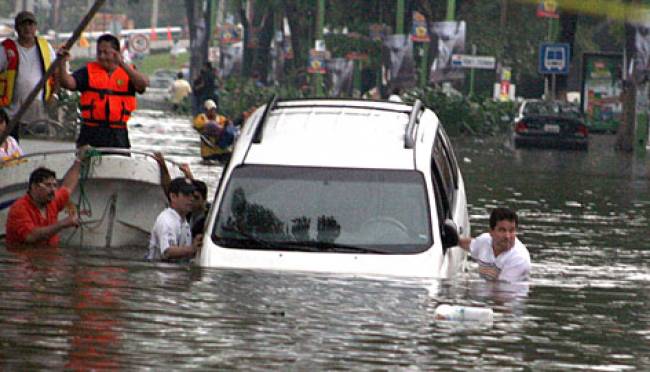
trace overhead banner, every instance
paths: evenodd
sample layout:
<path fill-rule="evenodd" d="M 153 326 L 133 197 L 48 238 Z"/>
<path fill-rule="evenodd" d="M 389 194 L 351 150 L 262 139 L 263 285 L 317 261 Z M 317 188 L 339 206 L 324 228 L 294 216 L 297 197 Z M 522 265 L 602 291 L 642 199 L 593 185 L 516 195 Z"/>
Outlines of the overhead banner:
<path fill-rule="evenodd" d="M 426 22 L 424 15 L 419 12 L 415 11 L 414 10 L 412 18 L 412 25 L 411 40 L 414 42 L 418 42 L 422 43 L 426 42 L 430 42 L 430 39 Z"/>
<path fill-rule="evenodd" d="M 241 29 L 237 25 L 231 24 L 223 24 L 219 29 L 219 38 L 220 44 L 230 44 L 239 42 L 242 40 L 242 36 Z"/>
<path fill-rule="evenodd" d="M 376 41 L 382 41 L 389 33 L 390 35 L 390 26 L 383 24 L 370 24 L 369 27 L 369 36 L 371 40 Z"/>
<path fill-rule="evenodd" d="M 646 11 L 641 21 L 637 21 L 634 25 L 635 31 L 635 53 L 633 59 L 633 64 L 630 69 L 635 80 L 635 81 L 640 82 L 645 80 L 650 70 L 650 15 Z"/>
<path fill-rule="evenodd" d="M 384 59 L 383 63 L 386 73 L 385 80 L 387 81 L 390 90 L 397 89 L 410 88 L 416 85 L 416 77 L 415 62 L 413 56 L 413 43 L 408 35 L 402 34 L 386 35 L 383 45 L 383 53 Z"/>
<path fill-rule="evenodd" d="M 351 96 L 352 93 L 354 65 L 354 61 L 344 58 L 334 58 L 327 61 L 327 69 L 330 80 L 330 95 L 334 97 L 345 96 Z"/>
<path fill-rule="evenodd" d="M 623 58 L 621 54 L 608 54 L 586 53 L 583 56 L 583 80 L 581 92 L 581 98 L 582 110 L 585 115 L 585 119 L 591 130 L 600 131 L 615 130 L 622 118 L 622 113 L 623 109 L 620 97 L 622 91 L 623 79 L 622 81 Z"/>
<path fill-rule="evenodd" d="M 241 42 L 240 43 L 228 44 L 221 46 L 220 55 L 221 60 L 220 69 L 220 77 L 225 78 L 236 75 L 241 73 L 242 69 L 243 57 L 243 46 Z"/>
<path fill-rule="evenodd" d="M 452 64 L 452 55 L 457 54 L 464 54 L 465 48 L 465 40 L 466 26 L 464 21 L 443 21 L 441 22 L 431 22 L 431 29 L 436 45 L 434 49 L 436 52 L 430 71 L 429 78 L 430 83 L 438 83 L 453 80 L 460 80 L 464 78 L 464 74 L 463 69 Z"/>
<path fill-rule="evenodd" d="M 311 49 L 309 53 L 309 58 L 307 72 L 313 74 L 325 74 L 326 72 L 325 62 L 326 56 L 326 51 L 322 50 Z"/>
<path fill-rule="evenodd" d="M 537 17 L 549 18 L 558 19 L 559 15 L 557 9 L 557 0 L 541 0 L 538 5 L 536 13 Z"/>
<path fill-rule="evenodd" d="M 270 54 L 271 58 L 271 72 L 269 77 L 270 81 L 275 82 L 281 81 L 284 77 L 285 56 L 284 49 L 284 36 L 281 31 L 277 30 L 271 44 Z"/>

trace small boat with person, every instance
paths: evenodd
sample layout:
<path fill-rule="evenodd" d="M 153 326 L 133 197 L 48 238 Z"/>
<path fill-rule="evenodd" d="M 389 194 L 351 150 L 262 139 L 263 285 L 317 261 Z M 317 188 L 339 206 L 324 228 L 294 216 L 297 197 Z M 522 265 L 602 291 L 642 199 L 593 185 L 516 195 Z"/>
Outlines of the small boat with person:
<path fill-rule="evenodd" d="M 167 199 L 161 186 L 160 168 L 153 154 L 134 150 L 111 148 L 99 148 L 94 150 L 92 156 L 82 171 L 79 185 L 70 197 L 70 201 L 76 205 L 80 218 L 80 226 L 76 228 L 66 229 L 61 232 L 61 245 L 96 247 L 107 247 L 146 246 L 149 238 L 149 234 L 156 217 L 167 205 Z M 4 236 L 9 208 L 15 201 L 27 192 L 29 176 L 37 167 L 46 167 L 54 171 L 60 180 L 75 158 L 75 149 L 67 149 L 30 153 L 12 162 L 0 165 L 0 237 Z M 181 172 L 173 162 L 165 160 L 173 165 L 167 167 L 171 177 L 182 176 Z"/>

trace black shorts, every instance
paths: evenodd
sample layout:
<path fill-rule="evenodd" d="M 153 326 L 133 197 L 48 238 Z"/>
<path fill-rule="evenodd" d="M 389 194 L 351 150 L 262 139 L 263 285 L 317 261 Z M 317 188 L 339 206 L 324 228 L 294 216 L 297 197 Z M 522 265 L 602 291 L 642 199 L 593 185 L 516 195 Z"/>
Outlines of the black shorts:
<path fill-rule="evenodd" d="M 78 148 L 87 144 L 96 147 L 130 148 L 131 147 L 128 135 L 128 131 L 125 129 L 119 129 L 104 127 L 90 127 L 82 125 L 80 133 L 76 143 Z"/>

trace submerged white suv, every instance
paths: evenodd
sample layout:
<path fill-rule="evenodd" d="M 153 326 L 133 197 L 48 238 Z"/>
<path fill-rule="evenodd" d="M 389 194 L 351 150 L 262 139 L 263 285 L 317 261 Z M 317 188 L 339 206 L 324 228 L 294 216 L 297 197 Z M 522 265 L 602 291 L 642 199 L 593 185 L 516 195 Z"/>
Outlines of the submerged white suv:
<path fill-rule="evenodd" d="M 464 183 L 450 142 L 436 115 L 419 101 L 414 104 L 344 99 L 318 99 L 278 101 L 274 98 L 250 117 L 243 127 L 230 162 L 221 179 L 207 224 L 205 237 L 195 262 L 206 267 L 283 270 L 414 277 L 449 277 L 462 269 L 467 254 L 457 245 L 459 235 L 469 236 L 470 230 Z"/>

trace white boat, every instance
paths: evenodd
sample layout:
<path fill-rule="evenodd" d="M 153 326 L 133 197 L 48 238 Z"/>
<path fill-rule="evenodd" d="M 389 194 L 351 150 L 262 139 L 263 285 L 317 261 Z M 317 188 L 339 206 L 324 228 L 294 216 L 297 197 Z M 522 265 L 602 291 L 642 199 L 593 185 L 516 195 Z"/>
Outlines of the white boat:
<path fill-rule="evenodd" d="M 147 246 L 150 230 L 157 216 L 167 205 L 167 200 L 161 187 L 159 166 L 151 154 L 132 150 L 103 148 L 98 150 L 103 155 L 91 158 L 87 176 L 80 179 L 79 185 L 72 195 L 70 201 L 79 206 L 81 224 L 79 228 L 64 229 L 60 234 L 62 245 L 99 247 Z M 58 179 L 62 179 L 74 160 L 75 150 L 67 149 L 28 154 L 15 163 L 8 166 L 0 167 L 0 236 L 4 236 L 9 208 L 12 203 L 27 192 L 29 175 L 38 167 L 47 167 L 55 172 Z M 168 161 L 168 169 L 172 178 L 182 176 L 176 165 Z M 125 156 L 119 154 L 132 154 Z"/>

